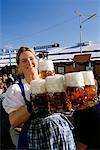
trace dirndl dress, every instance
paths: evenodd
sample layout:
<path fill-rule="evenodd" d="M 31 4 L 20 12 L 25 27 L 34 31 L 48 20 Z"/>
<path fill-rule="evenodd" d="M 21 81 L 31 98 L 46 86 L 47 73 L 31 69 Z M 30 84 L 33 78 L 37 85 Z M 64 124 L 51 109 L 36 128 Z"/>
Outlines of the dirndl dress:
<path fill-rule="evenodd" d="M 63 116 L 59 113 L 55 113 L 53 114 L 43 118 L 39 118 L 33 119 L 30 120 L 30 124 L 28 128 L 27 135 L 27 139 L 29 150 L 76 150 L 76 148 L 72 132 L 73 127 L 72 125 L 67 118 Z"/>

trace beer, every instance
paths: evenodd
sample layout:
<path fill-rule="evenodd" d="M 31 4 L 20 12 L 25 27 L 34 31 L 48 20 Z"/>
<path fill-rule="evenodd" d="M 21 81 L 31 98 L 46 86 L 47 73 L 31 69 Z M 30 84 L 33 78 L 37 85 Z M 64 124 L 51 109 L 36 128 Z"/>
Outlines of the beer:
<path fill-rule="evenodd" d="M 45 80 L 38 79 L 36 80 L 32 80 L 30 84 L 31 86 L 30 92 L 31 94 L 31 100 L 33 108 L 35 112 L 37 111 L 44 110 L 48 110 L 48 103 L 47 99 L 46 92 Z"/>
<path fill-rule="evenodd" d="M 84 88 L 85 84 L 84 83 L 83 74 L 80 72 L 76 72 L 72 73 L 68 73 L 64 75 L 65 81 L 66 92 L 67 104 L 67 109 L 69 110 L 74 109 L 74 110 L 79 108 L 81 106 L 85 104 L 84 93 L 85 93 Z"/>
<path fill-rule="evenodd" d="M 85 99 L 86 99 L 89 106 L 95 105 L 97 103 L 96 96 L 97 98 L 96 87 L 94 77 L 94 75 L 92 71 L 82 71 L 83 76 L 85 85 L 84 89 L 85 91 Z"/>
<path fill-rule="evenodd" d="M 57 75 L 53 76 L 50 76 L 46 77 L 46 84 L 47 94 L 49 106 L 49 111 L 52 112 L 61 112 L 66 111 L 66 97 L 64 83 L 64 76 L 62 75 Z"/>
<path fill-rule="evenodd" d="M 55 75 L 55 72 L 53 62 L 52 60 L 44 59 L 40 61 L 39 62 L 39 71 L 40 77 L 41 79 L 45 79 L 47 76 L 51 76 Z"/>

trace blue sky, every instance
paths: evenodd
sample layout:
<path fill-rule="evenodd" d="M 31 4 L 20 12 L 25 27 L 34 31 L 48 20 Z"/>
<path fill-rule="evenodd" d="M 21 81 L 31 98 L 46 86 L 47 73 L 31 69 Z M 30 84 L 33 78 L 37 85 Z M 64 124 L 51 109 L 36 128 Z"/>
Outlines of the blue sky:
<path fill-rule="evenodd" d="M 82 24 L 82 41 L 92 41 L 95 43 L 99 43 L 100 41 L 100 0 L 0 0 L 0 48 L 12 48 L 10 49 L 18 48 L 21 46 L 26 46 L 30 47 L 46 45 L 50 45 L 54 43 L 58 43 L 62 46 L 73 46 L 77 43 L 78 43 L 80 39 L 79 16 L 76 15 L 75 12 L 76 11 L 80 12 L 84 17 L 81 19 L 84 20 L 96 12 L 96 16 L 87 21 Z"/>

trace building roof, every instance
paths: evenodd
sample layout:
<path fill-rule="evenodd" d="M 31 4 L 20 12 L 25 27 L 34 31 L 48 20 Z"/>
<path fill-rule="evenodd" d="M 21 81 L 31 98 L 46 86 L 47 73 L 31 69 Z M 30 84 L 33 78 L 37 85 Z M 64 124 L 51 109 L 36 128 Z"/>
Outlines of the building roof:
<path fill-rule="evenodd" d="M 85 42 L 82 46 L 82 52 L 81 54 L 80 47 L 81 46 L 77 45 L 72 47 L 61 47 L 50 50 L 49 49 L 48 58 L 51 59 L 56 62 L 57 61 L 63 62 L 64 61 L 73 61 L 73 59 L 75 55 L 86 54 L 91 54 L 91 60 L 100 60 L 100 44 L 95 44 L 91 43 L 91 44 L 86 43 L 85 45 Z"/>
<path fill-rule="evenodd" d="M 80 55 L 81 53 L 80 48 L 80 44 L 77 44 L 77 45 L 70 47 L 61 47 L 51 48 L 47 50 L 42 50 L 45 51 L 48 53 L 48 59 L 52 59 L 55 62 L 69 62 L 73 61 L 74 56 L 76 55 Z M 90 40 L 90 42 L 86 42 L 82 43 L 82 54 L 91 54 L 91 60 L 100 60 L 100 43 L 93 44 Z M 15 58 L 17 50 L 14 50 L 10 51 L 10 54 L 9 51 L 5 52 L 2 52 L 2 50 L 0 50 L 0 67 L 2 67 L 6 65 L 14 65 L 16 64 L 16 60 Z M 36 53 L 40 53 L 38 52 L 40 51 L 36 52 Z"/>

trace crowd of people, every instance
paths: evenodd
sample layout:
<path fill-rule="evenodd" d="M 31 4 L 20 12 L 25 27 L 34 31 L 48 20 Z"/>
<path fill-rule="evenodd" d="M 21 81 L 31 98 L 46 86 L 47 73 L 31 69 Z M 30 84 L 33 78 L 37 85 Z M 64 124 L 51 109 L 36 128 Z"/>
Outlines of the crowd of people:
<path fill-rule="evenodd" d="M 100 133 L 99 125 L 100 127 L 100 108 L 99 104 L 94 107 L 84 110 L 75 112 L 72 117 L 74 118 L 72 122 L 70 122 L 68 118 L 63 114 L 59 113 L 55 113 L 51 114 L 46 110 L 45 109 L 40 111 L 37 107 L 37 113 L 33 113 L 34 105 L 32 105 L 30 95 L 29 88 L 30 90 L 30 82 L 39 78 L 38 69 L 38 62 L 34 51 L 29 48 L 25 47 L 21 47 L 18 52 L 16 56 L 16 60 L 19 74 L 24 76 L 24 77 L 21 81 L 24 88 L 24 95 L 23 97 L 22 92 L 18 84 L 18 80 L 14 80 L 14 78 L 10 75 L 3 75 L 0 79 L 0 95 L 6 94 L 4 95 L 3 101 L 2 99 L 4 109 L 8 115 L 9 117 L 9 131 L 12 142 L 12 148 L 14 149 L 47 150 L 77 150 L 75 149 L 82 150 L 98 150 L 100 149 L 100 145 L 99 141 L 100 137 L 99 131 Z M 25 136 L 26 125 L 27 127 L 28 125 L 27 133 Z M 31 133 L 30 131 L 29 129 L 31 129 Z"/>
<path fill-rule="evenodd" d="M 10 126 L 9 117 L 7 113 L 5 111 L 2 105 L 2 103 L 5 97 L 5 94 L 7 90 L 10 85 L 14 84 L 15 81 L 12 75 L 13 74 L 8 74 L 8 75 L 6 74 L 2 74 L 4 75 L 0 76 L 0 113 L 1 111 L 0 115 L 0 119 L 1 123 L 0 122 L 1 128 L 0 132 L 1 131 L 0 135 L 1 139 L 1 143 L 0 148 L 6 150 L 7 148 L 12 149 L 16 148 L 15 147 L 13 144 L 12 140 L 11 139 L 10 133 L 9 132 Z"/>

